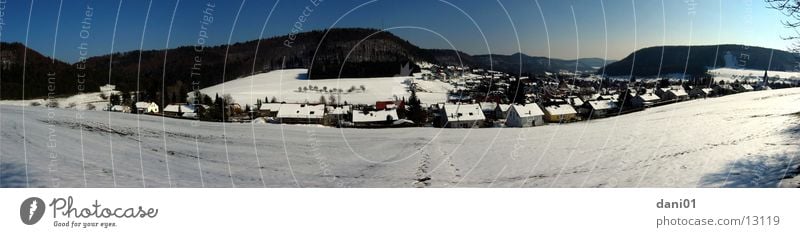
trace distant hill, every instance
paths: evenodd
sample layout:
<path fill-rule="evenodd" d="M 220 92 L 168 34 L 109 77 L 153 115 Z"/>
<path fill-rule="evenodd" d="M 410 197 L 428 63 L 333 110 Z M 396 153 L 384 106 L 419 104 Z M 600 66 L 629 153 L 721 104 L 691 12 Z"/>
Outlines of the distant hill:
<path fill-rule="evenodd" d="M 54 96 L 77 93 L 79 84 L 69 64 L 45 56 L 27 47 L 20 43 L 0 43 L 0 98 L 5 99 L 19 99 L 23 98 L 23 91 L 25 98 L 30 98 L 43 97 L 51 94 Z M 86 90 L 97 91 L 99 87 L 93 80 L 87 80 L 82 82 Z M 49 73 L 53 73 L 53 80 L 49 80 Z M 25 54 L 27 50 L 27 57 Z"/>
<path fill-rule="evenodd" d="M 19 43 L 1 43 L 0 48 L 0 58 L 2 65 L 0 72 L 0 99 L 21 99 L 23 90 L 26 98 L 44 97 L 50 93 L 47 72 L 56 72 L 56 81 L 52 95 L 69 95 L 79 92 L 78 85 L 83 85 L 85 92 L 98 91 L 100 85 L 110 82 L 122 91 L 144 91 L 140 99 L 158 101 L 163 103 L 182 102 L 184 95 L 196 88 L 204 88 L 253 74 L 285 68 L 309 68 L 308 79 L 333 78 L 389 77 L 401 73 L 401 66 L 410 63 L 412 72 L 418 71 L 417 62 L 427 62 L 445 65 L 462 65 L 496 70 L 514 74 L 537 74 L 562 71 L 604 72 L 608 75 L 628 75 L 636 57 L 634 74 L 640 76 L 662 74 L 683 72 L 689 46 L 664 46 L 664 63 L 659 65 L 662 47 L 654 47 L 642 49 L 617 62 L 595 58 L 585 58 L 574 60 L 551 59 L 522 54 L 502 55 L 470 55 L 463 52 L 443 49 L 422 49 L 388 32 L 363 28 L 340 28 L 327 31 L 314 31 L 231 44 L 208 47 L 198 50 L 192 45 L 163 50 L 132 51 L 93 57 L 86 60 L 86 79 L 78 81 L 75 66 L 49 58 Z M 736 64 L 737 58 L 746 53 L 749 57 L 745 68 L 764 70 L 772 53 L 771 70 L 793 70 L 797 64 L 795 55 L 785 51 L 737 45 L 720 45 L 717 56 L 717 46 L 692 46 L 687 73 L 704 73 L 706 66 Z M 25 85 L 22 80 L 22 56 L 28 51 Z"/>
<path fill-rule="evenodd" d="M 679 46 L 651 47 L 638 50 L 618 62 L 612 63 L 605 67 L 605 74 L 611 76 L 621 76 L 630 75 L 632 70 L 634 76 L 651 76 L 685 72 L 690 75 L 704 74 L 707 68 L 715 67 L 737 67 L 749 69 L 764 70 L 769 66 L 769 70 L 784 71 L 794 71 L 798 65 L 798 57 L 794 54 L 786 51 L 759 47 L 727 44 L 729 45 L 690 46 Z M 662 60 L 662 49 L 663 51 L 663 63 Z M 598 72 L 604 71 L 601 68 Z"/>
<path fill-rule="evenodd" d="M 466 53 L 460 51 L 449 49 L 426 49 L 424 52 L 434 58 L 435 62 L 441 65 L 464 66 L 468 66 L 473 67 L 479 65 L 474 57 Z"/>
<path fill-rule="evenodd" d="M 523 54 L 517 53 L 510 55 L 499 55 L 495 54 L 491 55 L 481 55 L 473 56 L 482 67 L 487 68 L 491 65 L 494 70 L 515 74 L 520 72 L 530 74 L 542 74 L 545 72 L 557 72 L 561 71 L 580 72 L 594 71 L 605 65 L 602 59 L 592 58 L 569 60 L 558 59 L 536 56 L 530 56 Z"/>
<path fill-rule="evenodd" d="M 615 60 L 604 60 L 600 58 L 583 58 L 575 60 L 551 59 L 544 57 L 530 56 L 523 54 L 502 55 L 498 54 L 484 55 L 470 55 L 463 52 L 443 49 L 427 49 L 427 53 L 432 55 L 440 65 L 456 65 L 475 66 L 488 69 L 491 68 L 497 71 L 501 71 L 512 74 L 517 74 L 521 71 L 525 74 L 542 74 L 545 72 L 569 71 L 574 72 L 577 65 L 577 70 L 581 72 L 591 71 L 592 72 Z M 520 60 L 523 64 L 520 68 Z"/>
<path fill-rule="evenodd" d="M 412 61 L 412 70 L 420 70 L 413 62 L 435 60 L 419 48 L 393 34 L 372 29 L 355 28 L 331 29 L 325 36 L 326 31 L 314 31 L 296 34 L 292 42 L 288 35 L 231 44 L 229 50 L 227 45 L 207 47 L 198 53 L 193 46 L 182 47 L 166 50 L 144 51 L 142 57 L 140 88 L 146 91 L 160 93 L 162 82 L 162 69 L 165 69 L 164 83 L 164 95 L 168 101 L 174 101 L 171 96 L 183 95 L 192 90 L 192 84 L 202 88 L 249 75 L 284 68 L 310 68 L 308 75 L 310 79 L 324 78 L 377 77 L 393 76 L 400 73 L 400 66 Z M 138 67 L 139 51 L 113 54 L 112 83 L 122 90 L 135 90 L 137 81 L 136 74 Z M 88 59 L 87 63 L 94 76 L 100 78 L 108 78 L 109 54 Z M 190 75 L 197 56 L 202 60 L 196 65 L 200 68 L 194 76 Z M 145 95 L 152 99 L 159 100 L 161 95 Z M 163 68 L 165 52 L 167 55 L 166 69 Z"/>

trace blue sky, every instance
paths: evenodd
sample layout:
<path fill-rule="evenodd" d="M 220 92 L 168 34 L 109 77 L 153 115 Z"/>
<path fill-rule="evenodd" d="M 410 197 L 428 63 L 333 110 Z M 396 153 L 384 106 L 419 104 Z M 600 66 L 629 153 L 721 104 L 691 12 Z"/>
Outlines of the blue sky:
<path fill-rule="evenodd" d="M 778 12 L 767 8 L 760 0 L 603 0 L 450 0 L 446 1 L 432 0 L 320 0 L 302 27 L 304 31 L 332 27 L 358 27 L 385 28 L 423 48 L 454 48 L 473 54 L 497 53 L 508 54 L 521 51 L 525 54 L 569 59 L 581 57 L 622 58 L 639 48 L 663 45 L 702 45 L 722 43 L 746 44 L 786 50 L 790 43 L 779 38 L 792 33 L 781 26 L 780 20 L 785 18 Z M 109 0 L 97 1 L 75 0 L 14 0 L 5 3 L 0 31 L 0 40 L 7 42 L 24 42 L 41 53 L 69 62 L 75 62 L 79 58 L 78 44 L 87 42 L 90 56 L 138 49 L 143 35 L 143 49 L 157 49 L 196 44 L 204 9 L 209 2 L 215 5 L 214 20 L 209 27 L 207 44 L 214 45 L 236 42 L 258 39 L 270 10 L 275 9 L 262 37 L 268 37 L 288 34 L 310 0 L 217 1 L 197 0 L 156 0 L 151 3 L 147 25 L 145 19 L 151 1 L 142 0 Z M 87 5 L 94 9 L 88 39 L 81 39 L 80 33 Z M 239 21 L 233 24 L 238 12 Z M 169 32 L 174 10 L 174 21 Z M 26 34 L 29 16 L 30 28 Z"/>

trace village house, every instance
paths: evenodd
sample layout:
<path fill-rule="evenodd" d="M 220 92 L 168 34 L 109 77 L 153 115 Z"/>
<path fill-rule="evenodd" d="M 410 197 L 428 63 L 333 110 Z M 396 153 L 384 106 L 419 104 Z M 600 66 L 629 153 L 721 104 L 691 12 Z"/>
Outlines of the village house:
<path fill-rule="evenodd" d="M 338 125 L 342 121 L 349 121 L 352 117 L 351 112 L 352 110 L 350 105 L 341 105 L 337 106 L 333 105 L 331 106 L 326 106 L 325 111 L 324 124 L 331 125 Z"/>
<path fill-rule="evenodd" d="M 479 126 L 485 121 L 485 117 L 479 105 L 477 104 L 445 104 L 442 111 L 444 116 L 444 126 L 452 128 L 470 128 L 474 127 Z"/>
<path fill-rule="evenodd" d="M 205 108 L 199 105 L 187 104 L 170 104 L 163 108 L 163 113 L 165 116 L 174 117 L 192 118 L 196 118 L 198 113 Z"/>
<path fill-rule="evenodd" d="M 497 105 L 497 103 L 493 102 L 481 102 L 479 104 L 485 117 L 488 119 L 494 119 L 495 117 L 495 112 Z"/>
<path fill-rule="evenodd" d="M 740 92 L 747 92 L 754 91 L 754 89 L 751 85 L 747 84 L 741 83 L 739 84 L 735 84 L 737 85 L 733 88 L 737 91 Z"/>
<path fill-rule="evenodd" d="M 538 105 L 534 104 L 527 104 L 523 105 L 515 104 L 510 107 L 508 115 L 506 121 L 506 125 L 510 127 L 524 127 L 539 126 L 544 125 L 544 112 L 540 109 Z"/>
<path fill-rule="evenodd" d="M 567 99 L 567 101 L 571 106 L 575 107 L 579 107 L 583 105 L 584 103 L 584 101 L 579 98 L 581 97 L 575 96 L 569 96 Z"/>
<path fill-rule="evenodd" d="M 136 102 L 135 105 L 137 111 L 136 112 L 140 114 L 146 113 L 150 114 L 159 113 L 159 107 L 156 103 L 152 102 Z"/>
<path fill-rule="evenodd" d="M 394 101 L 376 101 L 375 106 L 376 109 L 379 110 L 391 109 L 395 109 L 399 107 L 403 106 L 403 104 L 401 100 L 399 104 Z"/>
<path fill-rule="evenodd" d="M 684 100 L 689 99 L 689 96 L 683 88 L 679 86 L 663 88 L 658 88 L 656 91 L 656 95 L 659 97 L 664 101 L 680 101 Z"/>
<path fill-rule="evenodd" d="M 689 92 L 691 98 L 705 98 L 713 95 L 713 89 L 709 88 L 703 88 L 697 87 L 695 88 Z"/>
<path fill-rule="evenodd" d="M 495 118 L 498 119 L 505 119 L 511 106 L 510 104 L 498 104 L 495 109 Z"/>
<path fill-rule="evenodd" d="M 732 86 L 728 84 L 718 84 L 720 85 L 716 85 L 713 90 L 715 94 L 716 95 L 718 96 L 723 95 L 727 95 L 736 93 L 736 92 Z"/>
<path fill-rule="evenodd" d="M 275 117 L 282 123 L 314 124 L 320 124 L 324 116 L 324 105 L 295 104 L 283 104 Z"/>
<path fill-rule="evenodd" d="M 577 120 L 577 112 L 571 105 L 567 104 L 559 104 L 555 105 L 544 106 L 544 111 L 545 117 L 547 121 L 552 123 L 571 122 Z"/>
<path fill-rule="evenodd" d="M 643 93 L 635 96 L 631 99 L 631 102 L 634 106 L 642 108 L 650 107 L 657 103 L 662 99 L 656 95 L 652 93 Z"/>
<path fill-rule="evenodd" d="M 258 109 L 259 115 L 259 116 L 266 117 L 276 117 L 281 108 L 282 104 L 280 103 L 262 103 Z"/>
<path fill-rule="evenodd" d="M 129 106 L 121 105 L 113 105 L 110 109 L 110 111 L 115 112 L 120 112 L 129 113 L 131 112 L 131 108 Z"/>
<path fill-rule="evenodd" d="M 397 110 L 393 109 L 388 110 L 366 111 L 355 110 L 353 111 L 352 118 L 353 125 L 356 127 L 360 127 L 364 128 L 369 127 L 386 127 L 391 126 L 394 122 L 398 120 Z"/>
<path fill-rule="evenodd" d="M 603 117 L 611 115 L 619 108 L 616 102 L 609 100 L 592 100 L 594 101 L 589 101 L 584 104 L 584 106 L 587 110 L 586 111 L 593 117 Z"/>
<path fill-rule="evenodd" d="M 100 86 L 100 91 L 106 93 L 112 92 L 115 91 L 116 87 L 115 85 L 107 84 L 106 85 Z"/>

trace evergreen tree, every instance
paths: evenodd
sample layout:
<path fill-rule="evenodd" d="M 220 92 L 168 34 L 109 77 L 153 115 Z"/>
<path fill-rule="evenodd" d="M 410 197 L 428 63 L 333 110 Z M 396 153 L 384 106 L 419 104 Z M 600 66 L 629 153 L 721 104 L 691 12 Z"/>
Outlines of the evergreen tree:
<path fill-rule="evenodd" d="M 252 114 L 251 109 L 249 105 L 250 104 L 246 104 L 244 112 L 246 113 L 251 120 L 254 118 L 253 113 Z"/>
<path fill-rule="evenodd" d="M 408 100 L 409 111 L 408 112 L 408 119 L 412 120 L 416 125 L 421 126 L 426 122 L 427 116 L 421 105 L 421 103 L 416 94 L 415 86 L 412 85 L 411 94 Z"/>
<path fill-rule="evenodd" d="M 132 104 L 131 102 L 131 113 L 138 113 L 138 110 L 136 105 L 136 101 L 135 100 Z"/>
<path fill-rule="evenodd" d="M 120 105 L 120 96 L 117 94 L 112 94 L 109 99 L 110 101 L 108 102 L 112 105 Z"/>

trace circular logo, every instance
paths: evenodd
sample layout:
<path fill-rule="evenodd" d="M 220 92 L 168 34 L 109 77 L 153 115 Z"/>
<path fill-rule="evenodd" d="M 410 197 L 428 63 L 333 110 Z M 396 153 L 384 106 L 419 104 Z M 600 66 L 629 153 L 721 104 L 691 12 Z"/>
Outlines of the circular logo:
<path fill-rule="evenodd" d="M 37 197 L 30 197 L 22 202 L 20 209 L 20 217 L 22 222 L 27 225 L 32 225 L 37 223 L 43 216 L 45 209 L 45 204 L 43 200 Z"/>

